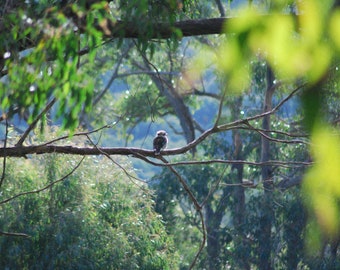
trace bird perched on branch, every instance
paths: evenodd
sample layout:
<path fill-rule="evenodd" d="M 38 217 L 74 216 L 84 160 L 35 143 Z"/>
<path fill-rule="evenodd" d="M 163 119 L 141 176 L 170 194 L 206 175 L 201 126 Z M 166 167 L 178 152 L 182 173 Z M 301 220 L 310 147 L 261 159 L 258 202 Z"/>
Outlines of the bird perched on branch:
<path fill-rule="evenodd" d="M 158 130 L 156 135 L 153 141 L 153 147 L 155 154 L 155 155 L 159 155 L 161 150 L 165 149 L 167 145 L 168 141 L 167 135 L 166 131 L 162 130 Z"/>

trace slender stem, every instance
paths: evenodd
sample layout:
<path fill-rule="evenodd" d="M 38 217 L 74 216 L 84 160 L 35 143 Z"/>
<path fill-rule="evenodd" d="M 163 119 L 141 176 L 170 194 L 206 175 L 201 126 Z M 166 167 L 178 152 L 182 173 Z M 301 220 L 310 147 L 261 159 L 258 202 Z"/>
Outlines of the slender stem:
<path fill-rule="evenodd" d="M 5 122 L 6 124 L 5 132 L 4 145 L 4 151 L 3 164 L 3 168 L 1 177 L 0 182 L 0 190 L 1 188 L 5 178 L 6 166 L 6 162 L 7 158 L 6 153 L 7 144 L 8 132 L 8 120 L 7 117 Z"/>
<path fill-rule="evenodd" d="M 22 146 L 22 145 L 24 141 L 32 130 L 33 130 L 38 122 L 42 117 L 43 115 L 47 113 L 57 100 L 56 98 L 53 98 L 46 106 L 44 109 L 36 118 L 29 126 L 19 140 L 16 145 L 17 146 Z"/>
<path fill-rule="evenodd" d="M 198 258 L 202 251 L 205 245 L 206 241 L 206 231 L 204 217 L 202 210 L 202 207 L 192 192 L 190 188 L 186 182 L 182 177 L 172 166 L 168 166 L 168 167 L 173 173 L 177 178 L 184 189 L 188 195 L 200 217 L 202 229 L 202 241 L 199 248 L 189 268 L 189 269 L 193 269 L 196 263 Z M 164 157 L 160 156 L 159 159 L 161 159 L 164 163 L 168 163 L 168 162 Z"/>

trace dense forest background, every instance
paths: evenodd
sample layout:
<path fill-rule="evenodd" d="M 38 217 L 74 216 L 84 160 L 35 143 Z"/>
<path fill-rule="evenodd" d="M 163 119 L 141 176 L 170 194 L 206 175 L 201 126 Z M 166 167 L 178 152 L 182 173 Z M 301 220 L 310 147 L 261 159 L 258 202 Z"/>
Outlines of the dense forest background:
<path fill-rule="evenodd" d="M 339 128 L 340 116 L 339 93 L 340 10 L 338 1 L 274 1 L 133 0 L 129 1 L 65 0 L 23 1 L 5 0 L 0 3 L 0 140 L 1 173 L 0 184 L 0 266 L 4 269 L 334 269 L 340 269 L 340 182 L 339 178 L 340 146 Z M 153 151 L 152 140 L 159 129 L 167 130 L 169 140 L 168 147 L 157 156 Z"/>

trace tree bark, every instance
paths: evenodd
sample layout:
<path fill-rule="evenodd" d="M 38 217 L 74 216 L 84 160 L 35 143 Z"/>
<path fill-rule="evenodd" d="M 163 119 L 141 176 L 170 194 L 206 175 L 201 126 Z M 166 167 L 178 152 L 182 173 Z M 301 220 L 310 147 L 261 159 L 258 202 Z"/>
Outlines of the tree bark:
<path fill-rule="evenodd" d="M 243 164 L 233 164 L 232 169 L 236 171 L 236 181 L 237 185 L 233 188 L 234 206 L 234 226 L 237 233 L 239 237 L 235 237 L 235 245 L 241 247 L 237 250 L 240 250 L 239 254 L 237 254 L 238 260 L 238 265 L 239 269 L 247 270 L 251 268 L 248 262 L 249 257 L 244 248 L 247 244 L 245 242 L 244 235 L 245 235 L 244 231 L 245 211 L 246 207 L 245 200 L 245 190 L 242 184 L 243 182 L 243 174 L 244 168 Z M 233 141 L 234 149 L 232 158 L 235 160 L 244 160 L 242 146 L 242 138 L 239 130 L 232 130 L 233 137 Z M 243 98 L 242 96 L 234 100 L 232 109 L 233 120 L 238 119 Z"/>
<path fill-rule="evenodd" d="M 259 269 L 264 270 L 268 270 L 272 269 L 271 260 L 271 250 L 272 245 L 271 236 L 271 231 L 273 218 L 272 199 L 273 184 L 272 179 L 272 170 L 271 166 L 267 165 L 261 168 L 261 174 L 263 183 L 264 191 L 264 200 L 263 198 L 260 220 L 260 226 L 261 230 L 259 240 L 259 252 L 260 258 L 259 265 Z M 272 69 L 267 65 L 267 87 L 265 95 L 264 107 L 263 111 L 266 112 L 272 110 L 272 98 L 275 88 L 273 83 L 274 79 L 274 75 Z M 265 162 L 270 160 L 270 141 L 266 137 L 262 136 L 261 139 L 261 162 Z M 270 114 L 263 117 L 262 128 L 264 130 L 270 130 L 271 123 L 270 122 Z M 267 136 L 270 133 L 265 132 Z"/>
<path fill-rule="evenodd" d="M 208 203 L 205 207 L 205 218 L 206 222 L 207 238 L 207 249 L 209 268 L 211 270 L 217 270 L 221 269 L 221 264 L 220 255 L 221 249 L 219 239 L 221 238 L 219 237 L 220 231 L 220 223 L 221 221 L 218 214 L 217 216 L 216 214 Z"/>

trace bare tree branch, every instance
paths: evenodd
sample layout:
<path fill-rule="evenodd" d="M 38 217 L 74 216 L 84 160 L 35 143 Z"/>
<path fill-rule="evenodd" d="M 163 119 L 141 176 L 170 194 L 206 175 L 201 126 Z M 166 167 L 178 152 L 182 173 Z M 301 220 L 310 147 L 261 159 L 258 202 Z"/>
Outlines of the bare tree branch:
<path fill-rule="evenodd" d="M 238 129 L 247 130 L 261 131 L 263 133 L 267 132 L 270 133 L 274 133 L 280 135 L 282 135 L 293 138 L 306 138 L 309 136 L 306 134 L 302 134 L 304 133 L 299 134 L 297 133 L 293 133 L 276 130 L 266 130 L 261 128 L 257 128 L 251 125 L 251 127 L 249 127 L 249 123 L 250 122 L 246 123 L 244 127 L 238 127 Z M 307 138 L 306 141 L 302 140 L 301 139 L 301 143 L 308 143 Z"/>
<path fill-rule="evenodd" d="M 91 131 L 77 133 L 72 135 L 73 136 L 87 136 L 93 133 L 95 133 L 101 130 L 108 128 L 112 128 L 113 125 L 105 125 L 101 127 Z M 48 145 L 49 145 L 58 141 L 64 140 L 65 139 L 69 139 L 71 137 L 70 135 L 66 135 L 52 140 L 45 143 L 41 144 L 41 146 Z M 114 125 L 115 125 L 118 123 L 116 122 Z"/>
<path fill-rule="evenodd" d="M 248 129 L 253 130 L 257 132 L 262 136 L 271 141 L 280 143 L 291 144 L 310 144 L 306 141 L 297 139 L 291 140 L 286 140 L 273 138 L 268 135 L 266 135 L 272 131 L 268 130 L 260 129 L 253 127 L 249 122 L 245 124 L 250 128 Z"/>

